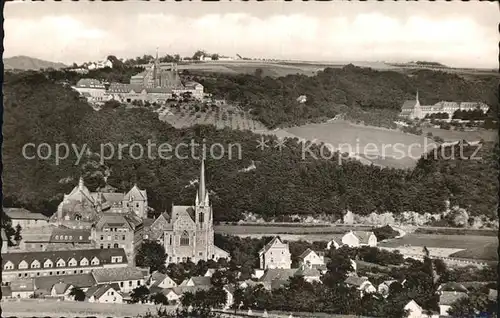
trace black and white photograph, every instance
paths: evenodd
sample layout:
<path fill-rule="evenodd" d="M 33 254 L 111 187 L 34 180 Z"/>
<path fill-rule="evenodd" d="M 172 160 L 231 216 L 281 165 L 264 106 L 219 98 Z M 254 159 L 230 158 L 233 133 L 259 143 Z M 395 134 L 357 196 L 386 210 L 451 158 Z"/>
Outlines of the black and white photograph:
<path fill-rule="evenodd" d="M 3 3 L 2 203 L 1 226 L 1 317 L 210 318 L 262 317 L 277 318 L 494 318 L 498 317 L 499 193 L 499 3 L 483 1 L 123 1 L 34 1 L 14 0 Z"/>

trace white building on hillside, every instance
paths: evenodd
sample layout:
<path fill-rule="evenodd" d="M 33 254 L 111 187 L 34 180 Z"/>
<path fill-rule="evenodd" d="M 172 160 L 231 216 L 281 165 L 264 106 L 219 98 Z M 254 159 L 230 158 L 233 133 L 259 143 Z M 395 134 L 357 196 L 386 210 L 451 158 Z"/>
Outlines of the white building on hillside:
<path fill-rule="evenodd" d="M 274 237 L 271 241 L 262 248 L 259 252 L 260 268 L 263 269 L 273 268 L 290 269 L 291 267 L 291 256 L 288 243 L 283 243 L 279 237 Z"/>
<path fill-rule="evenodd" d="M 352 230 L 346 234 L 342 237 L 342 244 L 346 245 L 350 247 L 356 247 L 367 246 L 376 247 L 377 245 L 377 239 L 373 232 L 357 231 L 352 231 Z"/>

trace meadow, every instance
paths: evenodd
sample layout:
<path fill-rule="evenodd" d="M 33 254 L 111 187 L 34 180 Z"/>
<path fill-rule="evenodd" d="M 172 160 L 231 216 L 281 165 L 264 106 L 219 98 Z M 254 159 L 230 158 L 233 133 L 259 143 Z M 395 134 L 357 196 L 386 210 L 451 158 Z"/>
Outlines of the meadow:
<path fill-rule="evenodd" d="M 445 142 L 450 142 L 462 140 L 473 141 L 478 141 L 482 139 L 485 141 L 497 141 L 498 137 L 497 132 L 493 130 L 466 131 L 448 130 L 437 128 L 430 127 L 422 128 L 423 135 L 427 135 L 430 132 L 434 136 L 438 136 L 444 139 Z"/>
<path fill-rule="evenodd" d="M 430 234 L 424 234 L 410 233 L 401 238 L 381 243 L 378 245 L 385 247 L 397 247 L 406 245 L 415 246 L 424 246 L 436 248 L 447 248 L 468 249 L 475 248 L 479 246 L 484 246 L 488 244 L 498 244 L 498 239 L 492 236 L 454 235 Z"/>
<path fill-rule="evenodd" d="M 134 304 L 91 303 L 87 302 L 61 301 L 30 299 L 25 299 L 18 301 L 2 301 L 2 317 L 34 317 L 78 317 L 76 316 L 85 317 L 91 316 L 98 317 L 135 317 L 146 314 L 147 312 L 156 313 L 156 308 L 161 307 L 158 305 Z M 175 310 L 174 306 L 169 306 L 168 309 Z"/>
<path fill-rule="evenodd" d="M 324 226 L 283 226 L 268 224 L 270 225 L 218 225 L 214 226 L 215 232 L 223 234 L 236 235 L 256 235 L 267 236 L 287 234 L 292 235 L 307 235 L 320 236 L 324 237 L 323 241 L 327 239 L 329 234 L 344 234 L 350 230 L 357 230 L 361 231 L 366 230 L 371 230 L 372 226 L 350 226 L 346 225 Z"/>

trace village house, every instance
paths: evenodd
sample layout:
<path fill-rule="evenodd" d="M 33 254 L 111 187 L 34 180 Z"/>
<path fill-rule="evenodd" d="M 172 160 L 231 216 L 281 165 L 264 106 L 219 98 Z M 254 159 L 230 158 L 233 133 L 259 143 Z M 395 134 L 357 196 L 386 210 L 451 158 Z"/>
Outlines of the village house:
<path fill-rule="evenodd" d="M 53 285 L 50 292 L 50 296 L 56 298 L 61 298 L 64 300 L 73 300 L 73 296 L 70 296 L 71 291 L 74 286 L 63 282 L 60 282 Z"/>
<path fill-rule="evenodd" d="M 156 242 L 161 243 L 160 239 L 163 234 L 163 229 L 168 226 L 170 218 L 167 213 L 161 213 L 155 220 L 149 219 L 144 219 L 144 240 L 147 240 L 151 242 Z"/>
<path fill-rule="evenodd" d="M 42 227 L 49 225 L 49 218 L 39 213 L 34 213 L 27 210 L 23 208 L 3 208 L 3 209 L 7 216 L 11 219 L 12 225 L 14 229 L 19 225 L 20 225 L 23 231 L 25 229 Z"/>
<path fill-rule="evenodd" d="M 107 58 L 103 59 L 96 62 L 92 62 L 86 65 L 88 70 L 92 70 L 106 68 L 106 67 L 111 68 L 113 67 L 113 63 Z"/>
<path fill-rule="evenodd" d="M 123 249 L 89 249 L 87 250 L 69 250 L 55 251 L 33 252 L 2 253 L 2 282 L 8 282 L 23 278 L 31 278 L 45 276 L 52 276 L 78 274 L 88 273 L 92 270 L 98 268 L 123 267 L 127 266 L 127 258 Z"/>
<path fill-rule="evenodd" d="M 304 267 L 311 268 L 318 268 L 323 269 L 325 266 L 325 261 L 324 252 L 320 251 L 314 251 L 308 248 L 298 257 L 299 261 L 299 267 L 306 266 Z"/>
<path fill-rule="evenodd" d="M 449 316 L 448 311 L 451 307 L 452 304 L 459 299 L 468 297 L 467 293 L 463 292 L 451 291 L 444 291 L 440 292 L 439 304 L 440 314 L 442 316 Z"/>
<path fill-rule="evenodd" d="M 108 268 L 96 269 L 92 271 L 93 277 L 97 284 L 101 285 L 106 284 L 112 284 L 113 286 L 117 286 L 119 291 L 127 293 L 130 292 L 135 288 L 144 285 L 145 277 L 145 273 L 141 270 L 137 268 L 133 267 L 123 267 L 121 268 Z"/>
<path fill-rule="evenodd" d="M 404 310 L 406 310 L 409 312 L 407 318 L 439 318 L 439 314 L 437 313 L 431 313 L 430 315 L 426 313 L 420 305 L 413 300 L 411 300 L 405 305 Z"/>
<path fill-rule="evenodd" d="M 206 277 L 212 277 L 213 275 L 216 271 L 216 269 L 211 268 L 207 269 L 207 270 L 204 275 Z"/>
<path fill-rule="evenodd" d="M 106 284 L 102 285 L 97 285 L 92 287 L 87 290 L 86 294 L 86 298 L 89 302 L 102 303 L 123 303 L 123 295 L 119 288 L 116 284 Z"/>
<path fill-rule="evenodd" d="M 377 239 L 373 232 L 357 231 L 352 231 L 352 230 L 345 234 L 342 238 L 342 244 L 351 247 L 358 247 L 365 246 L 376 247 L 377 245 Z"/>
<path fill-rule="evenodd" d="M 302 268 L 304 269 L 300 269 L 295 272 L 294 276 L 302 276 L 306 282 L 312 283 L 315 282 L 321 283 L 321 275 L 322 275 L 321 271 L 315 268 Z"/>
<path fill-rule="evenodd" d="M 69 288 L 77 287 L 86 292 L 90 288 L 96 284 L 95 280 L 90 272 L 85 274 L 68 275 L 56 276 L 50 276 L 38 277 L 34 278 L 35 286 L 36 287 L 35 294 L 39 297 L 46 297 L 52 295 L 55 285 L 59 284 L 63 284 L 74 287 Z M 57 288 L 59 291 L 62 287 L 62 285 Z"/>
<path fill-rule="evenodd" d="M 349 276 L 345 279 L 344 283 L 349 286 L 355 287 L 360 293 L 360 296 L 363 297 L 363 295 L 371 293 L 375 293 L 377 291 L 376 289 L 367 277 Z"/>
<path fill-rule="evenodd" d="M 35 291 L 35 287 L 34 280 L 32 279 L 26 279 L 24 280 L 18 280 L 10 282 L 9 286 L 10 288 L 12 298 L 19 298 L 23 299 L 25 298 L 29 298 L 33 296 Z"/>
<path fill-rule="evenodd" d="M 288 243 L 283 243 L 279 237 L 274 237 L 271 241 L 262 248 L 259 252 L 260 268 L 263 269 L 275 269 L 273 268 L 290 269 L 291 267 L 291 256 Z"/>
<path fill-rule="evenodd" d="M 183 281 L 179 286 L 180 287 L 188 287 L 207 286 L 212 286 L 211 279 L 211 277 L 200 276 L 196 276 L 194 277 L 188 278 Z"/>
<path fill-rule="evenodd" d="M 379 284 L 377 288 L 377 292 L 383 296 L 386 297 L 389 295 L 390 289 L 392 284 L 395 283 L 401 284 L 403 286 L 406 281 L 405 279 L 402 283 L 400 283 L 396 280 L 386 280 Z"/>
<path fill-rule="evenodd" d="M 289 269 L 279 268 L 267 268 L 263 276 L 258 280 L 258 283 L 263 285 L 265 289 L 271 290 L 279 288 L 284 286 L 288 283 L 289 279 L 295 275 L 298 269 L 294 269 L 288 268 Z"/>
<path fill-rule="evenodd" d="M 106 86 L 100 81 L 95 79 L 89 78 L 83 78 L 78 81 L 75 86 L 72 86 L 72 89 L 76 91 L 90 103 L 94 104 L 104 104 L 109 98 L 106 93 Z"/>
<path fill-rule="evenodd" d="M 152 294 L 154 289 L 164 289 L 177 287 L 177 283 L 166 274 L 157 271 L 153 273 L 152 273 L 146 282 L 146 286 L 151 290 Z"/>

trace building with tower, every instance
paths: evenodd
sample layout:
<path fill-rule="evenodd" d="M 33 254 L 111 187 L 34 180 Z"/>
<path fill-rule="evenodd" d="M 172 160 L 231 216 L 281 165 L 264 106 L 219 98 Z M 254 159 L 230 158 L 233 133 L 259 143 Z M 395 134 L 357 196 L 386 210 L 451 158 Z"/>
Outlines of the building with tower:
<path fill-rule="evenodd" d="M 183 262 L 189 260 L 196 263 L 200 260 L 207 260 L 211 259 L 216 261 L 220 258 L 229 258 L 229 253 L 221 249 L 214 245 L 213 211 L 209 198 L 209 194 L 205 186 L 205 177 L 204 160 L 201 163 L 199 182 L 199 187 L 194 204 L 191 206 L 183 206 L 173 205 L 170 218 L 165 224 L 163 228 L 163 233 L 159 240 L 164 246 L 167 256 L 166 263 L 174 263 Z"/>
<path fill-rule="evenodd" d="M 69 194 L 65 194 L 63 200 L 59 205 L 56 213 L 52 216 L 50 222 L 72 228 L 89 228 L 94 223 L 98 221 L 102 213 L 132 214 L 140 219 L 147 218 L 148 205 L 147 194 L 146 190 L 141 190 L 136 184 L 126 193 L 115 192 L 114 188 L 108 186 L 91 193 L 85 185 L 83 178 L 80 178 L 78 183 Z"/>
<path fill-rule="evenodd" d="M 489 107 L 487 104 L 480 102 L 457 102 L 441 101 L 433 105 L 422 105 L 420 104 L 418 91 L 417 91 L 415 100 L 408 100 L 404 102 L 401 110 L 400 117 L 412 120 L 415 119 L 422 119 L 428 116 L 435 114 L 440 114 L 444 113 L 448 115 L 448 121 L 451 121 L 455 112 L 460 110 L 461 111 L 469 111 L 480 110 L 484 113 L 488 113 Z"/>
<path fill-rule="evenodd" d="M 130 78 L 130 84 L 133 85 L 139 86 L 143 88 L 158 88 L 179 89 L 184 88 L 177 70 L 177 65 L 173 63 L 170 63 L 170 67 L 166 69 L 161 67 L 158 57 L 158 48 L 156 52 L 156 57 L 152 64 L 144 71 L 138 74 L 134 75 Z"/>

